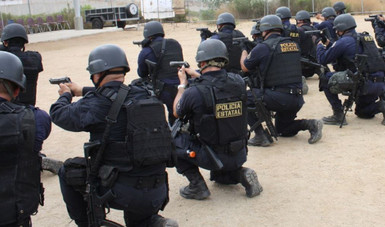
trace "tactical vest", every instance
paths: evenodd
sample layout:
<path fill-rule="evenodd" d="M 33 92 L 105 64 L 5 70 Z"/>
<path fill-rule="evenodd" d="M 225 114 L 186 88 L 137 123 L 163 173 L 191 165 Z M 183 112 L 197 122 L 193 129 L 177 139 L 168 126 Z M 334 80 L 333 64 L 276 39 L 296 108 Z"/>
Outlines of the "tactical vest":
<path fill-rule="evenodd" d="M 134 167 L 142 167 L 156 164 L 169 162 L 174 149 L 170 130 L 167 123 L 163 104 L 153 96 L 151 96 L 148 90 L 142 87 L 130 85 L 130 91 L 121 109 L 117 122 L 121 122 L 119 119 L 126 119 L 126 132 L 125 141 L 119 141 L 109 142 L 104 154 L 103 159 L 104 164 L 115 166 L 122 171 L 128 171 Z M 119 124 L 112 125 L 111 132 L 116 127 L 125 127 Z M 111 97 L 113 97 L 116 92 Z"/>
<path fill-rule="evenodd" d="M 289 37 L 295 42 L 298 44 L 300 43 L 299 33 L 297 27 L 295 26 L 291 26 L 293 25 L 288 26 L 284 25 L 283 37 Z"/>
<path fill-rule="evenodd" d="M 195 132 L 200 134 L 200 138 L 209 145 L 227 146 L 233 142 L 240 141 L 244 145 L 246 144 L 247 128 L 247 113 L 246 102 L 247 96 L 244 81 L 238 74 L 228 73 L 217 77 L 206 75 L 202 76 L 194 80 L 193 84 L 190 86 L 196 86 L 204 101 L 205 108 L 206 110 L 201 119 L 199 125 L 199 131 Z"/>
<path fill-rule="evenodd" d="M 157 68 L 156 75 L 157 79 L 161 79 L 168 78 L 177 77 L 177 70 L 179 70 L 175 67 L 170 67 L 169 62 L 172 61 L 183 61 L 183 55 L 182 50 L 180 45 L 176 40 L 172 39 L 164 39 L 161 41 L 152 42 L 149 47 L 152 49 L 155 55 L 158 60 L 157 64 Z M 165 40 L 164 53 L 162 57 L 162 46 Z"/>
<path fill-rule="evenodd" d="M 288 37 L 276 37 L 278 38 L 267 39 L 262 43 L 265 44 L 269 47 L 270 51 L 269 59 L 265 69 L 261 74 L 264 81 L 264 87 L 271 87 L 288 84 L 295 83 L 300 83 L 302 80 L 302 71 L 300 61 L 300 50 L 298 44 L 293 41 Z"/>
<path fill-rule="evenodd" d="M 312 39 L 310 35 L 306 35 L 304 32 L 303 35 L 305 35 L 305 39 L 301 39 L 300 46 L 301 51 L 301 55 L 307 58 L 312 61 L 316 61 L 316 45 L 314 44 Z M 315 28 L 309 25 L 304 25 L 299 28 L 299 29 L 303 29 L 305 33 L 305 31 L 309 31 L 316 30 Z"/>
<path fill-rule="evenodd" d="M 380 71 L 384 71 L 385 73 L 385 65 L 381 55 L 374 41 L 374 38 L 371 36 L 366 32 L 358 34 L 358 36 L 360 45 L 362 46 L 363 52 L 362 54 L 364 54 L 368 56 L 365 69 L 364 68 L 364 72 L 370 73 L 374 73 Z"/>
<path fill-rule="evenodd" d="M 225 66 L 226 71 L 231 72 L 238 73 L 241 71 L 240 60 L 242 52 L 241 46 L 237 45 L 233 45 L 233 38 L 245 37 L 241 32 L 237 30 L 232 30 L 234 31 L 230 34 L 231 33 L 218 32 L 217 35 L 218 35 L 220 40 L 226 45 L 228 51 L 229 57 L 229 62 L 226 67 Z"/>
<path fill-rule="evenodd" d="M 42 61 L 41 55 L 37 52 L 31 51 L 22 52 L 19 48 L 11 47 L 7 50 L 17 56 L 18 56 L 21 61 L 23 65 L 24 73 L 26 76 L 26 92 L 22 93 L 21 92 L 17 98 L 17 102 L 25 104 L 34 105 L 36 104 L 36 90 L 38 75 L 43 70 Z"/>
<path fill-rule="evenodd" d="M 41 158 L 33 149 L 35 137 L 35 119 L 33 111 L 22 106 L 7 102 L 2 102 L 0 105 L 0 174 L 0 215 L 0 225 L 3 225 L 24 220 L 32 214 L 36 213 L 40 199 L 40 180 Z"/>

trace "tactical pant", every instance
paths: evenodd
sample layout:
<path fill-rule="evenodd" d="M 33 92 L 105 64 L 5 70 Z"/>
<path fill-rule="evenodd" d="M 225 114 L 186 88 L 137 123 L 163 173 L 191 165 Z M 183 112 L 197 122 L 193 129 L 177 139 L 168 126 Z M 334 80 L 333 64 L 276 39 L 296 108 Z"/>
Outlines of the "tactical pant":
<path fill-rule="evenodd" d="M 26 219 L 26 220 L 19 223 L 13 223 L 4 225 L 0 225 L 0 227 L 31 227 L 32 225 L 31 219 L 30 218 Z"/>
<path fill-rule="evenodd" d="M 383 95 L 385 90 L 385 83 L 383 82 L 375 82 L 368 80 L 360 91 L 360 95 L 356 101 L 355 113 L 358 117 L 363 118 L 372 118 L 376 115 L 374 114 L 380 113 L 377 102 L 378 97 Z"/>
<path fill-rule="evenodd" d="M 167 197 L 167 188 L 166 184 L 163 184 L 158 187 L 152 188 L 142 188 L 134 186 L 129 186 L 125 184 L 125 179 L 123 176 L 119 176 L 112 188 L 111 188 L 116 196 L 114 200 L 109 202 L 110 207 L 116 209 L 124 211 L 124 218 L 127 226 L 137 226 L 144 227 L 148 226 L 152 216 L 157 214 L 161 208 Z M 87 226 L 88 221 L 87 214 L 87 204 L 84 200 L 83 196 L 80 192 L 75 190 L 72 186 L 68 185 L 65 180 L 65 170 L 63 166 L 59 171 L 59 181 L 64 201 L 66 204 L 69 215 L 79 226 Z M 100 187 L 100 192 L 101 194 L 107 191 L 107 189 Z"/>
<path fill-rule="evenodd" d="M 341 110 L 343 109 L 341 100 L 339 98 L 338 94 L 332 94 L 329 89 L 328 86 L 328 82 L 331 77 L 334 74 L 331 72 L 326 72 L 322 78 L 320 78 L 320 90 L 323 91 L 328 101 L 331 105 L 333 110 Z"/>
<path fill-rule="evenodd" d="M 234 173 L 241 168 L 246 161 L 246 157 L 247 149 L 246 147 L 239 152 L 235 154 L 231 154 L 214 150 L 217 156 L 221 161 L 223 165 L 223 169 L 219 171 L 215 167 L 207 152 L 201 143 L 193 138 L 187 133 L 179 133 L 175 139 L 176 152 L 178 160 L 176 167 L 179 174 L 184 174 L 187 170 L 192 171 L 199 171 L 199 167 L 206 169 L 211 171 L 211 176 L 210 180 L 215 181 L 219 183 L 226 184 L 236 184 L 238 180 L 234 179 L 235 174 Z M 196 152 L 195 158 L 188 157 L 187 150 Z"/>
<path fill-rule="evenodd" d="M 173 114 L 173 103 L 177 93 L 177 89 L 176 85 L 170 84 L 164 84 L 163 89 L 159 96 L 159 99 L 167 106 L 168 114 L 168 119 L 170 126 L 171 124 L 172 126 L 176 119 Z"/>
<path fill-rule="evenodd" d="M 275 111 L 275 126 L 279 135 L 286 137 L 290 137 L 296 135 L 300 130 L 304 130 L 303 124 L 303 120 L 295 120 L 298 112 L 302 107 L 304 103 L 303 96 L 301 95 L 297 95 L 281 92 L 275 91 L 268 89 L 264 89 L 263 102 L 266 104 L 266 108 L 270 111 Z M 258 120 L 254 113 L 248 113 L 248 125 L 253 126 Z M 247 106 L 254 106 L 254 97 L 250 90 L 248 92 L 248 97 Z M 252 92 L 255 92 L 258 98 L 262 96 L 260 89 L 253 88 Z"/>

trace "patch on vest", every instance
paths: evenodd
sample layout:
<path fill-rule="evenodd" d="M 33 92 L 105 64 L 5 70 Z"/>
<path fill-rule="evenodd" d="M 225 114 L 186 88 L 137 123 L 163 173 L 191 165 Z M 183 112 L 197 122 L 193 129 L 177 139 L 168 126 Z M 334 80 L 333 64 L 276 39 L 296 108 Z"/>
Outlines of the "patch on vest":
<path fill-rule="evenodd" d="M 238 101 L 236 102 L 224 103 L 216 104 L 216 119 L 227 118 L 242 116 L 242 101 Z"/>
<path fill-rule="evenodd" d="M 299 33 L 294 32 L 290 32 L 289 36 L 291 37 L 298 38 L 299 37 Z"/>
<path fill-rule="evenodd" d="M 292 42 L 293 43 L 282 43 L 280 44 L 281 52 L 298 52 L 299 50 L 297 44 Z"/>

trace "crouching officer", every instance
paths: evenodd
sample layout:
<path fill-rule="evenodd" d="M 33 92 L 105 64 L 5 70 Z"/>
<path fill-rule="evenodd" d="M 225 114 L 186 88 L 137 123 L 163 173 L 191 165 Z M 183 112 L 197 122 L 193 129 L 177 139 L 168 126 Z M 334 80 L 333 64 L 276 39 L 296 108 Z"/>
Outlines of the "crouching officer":
<path fill-rule="evenodd" d="M 88 92 L 83 98 L 76 102 L 72 103 L 71 89 L 65 84 L 60 84 L 59 99 L 51 107 L 50 112 L 53 122 L 63 129 L 76 132 L 83 131 L 90 131 L 90 143 L 101 141 L 101 146 L 105 146 L 101 161 L 101 166 L 98 177 L 99 186 L 97 191 L 101 193 L 111 191 L 115 196 L 108 203 L 109 207 L 124 211 L 124 218 L 127 226 L 178 226 L 177 222 L 158 216 L 158 211 L 164 208 L 168 200 L 167 174 L 165 170 L 172 148 L 170 132 L 165 118 L 163 104 L 153 97 L 149 96 L 149 92 L 143 87 L 133 85 L 127 86 L 123 85 L 125 74 L 130 70 L 124 51 L 116 45 L 107 44 L 96 47 L 90 54 L 88 68 L 91 78 L 97 90 Z M 90 224 L 87 218 L 87 204 L 84 199 L 76 179 L 70 178 L 72 169 L 67 166 L 66 162 L 59 172 L 59 176 L 62 193 L 70 216 L 78 226 L 89 226 Z M 96 156 L 91 154 L 91 161 Z M 110 129 L 108 134 L 106 128 Z"/>
<path fill-rule="evenodd" d="M 356 23 L 353 17 L 349 14 L 343 14 L 336 17 L 334 21 L 334 26 L 340 39 L 333 43 L 326 41 L 325 47 L 320 41 L 317 46 L 317 56 L 319 63 L 325 65 L 331 63 L 336 62 L 333 66 L 336 72 L 342 72 L 348 70 L 354 73 L 357 69 L 354 60 L 356 54 L 364 54 L 368 56 L 367 63 L 363 71 L 364 75 L 365 84 L 359 92 L 358 99 L 356 102 L 355 114 L 361 118 L 373 118 L 376 113 L 385 113 L 384 93 L 385 88 L 384 81 L 384 76 L 385 66 L 378 51 L 373 39 L 369 34 L 365 33 L 360 34 L 355 32 Z M 326 117 L 322 119 L 325 124 L 334 125 L 347 124 L 344 114 L 343 106 L 337 94 L 331 92 L 328 83 L 333 74 L 329 72 L 322 78 L 320 78 L 320 87 L 324 92 L 327 99 L 332 107 L 333 115 Z M 377 102 L 376 101 L 380 96 L 381 100 Z"/>
<path fill-rule="evenodd" d="M 254 197 L 261 193 L 263 187 L 259 184 L 256 171 L 241 166 L 246 162 L 247 147 L 246 96 L 246 88 L 243 80 L 239 75 L 227 72 L 223 69 L 228 62 L 226 45 L 218 40 L 211 39 L 201 42 L 198 48 L 196 57 L 201 75 L 190 68 L 181 68 L 178 73 L 180 84 L 178 88 L 178 93 L 174 102 L 174 115 L 189 122 L 190 127 L 189 131 L 178 134 L 175 140 L 177 151 L 178 161 L 176 166 L 179 173 L 185 175 L 189 181 L 189 185 L 180 189 L 180 195 L 185 198 L 190 199 L 203 200 L 210 196 L 210 192 L 199 170 L 199 166 L 211 171 L 210 180 L 223 184 L 236 184 L 241 183 L 245 188 L 247 197 Z M 186 72 L 194 78 L 189 85 L 186 76 Z M 186 89 L 187 84 L 190 87 Z"/>
<path fill-rule="evenodd" d="M 43 188 L 40 182 L 41 158 L 38 152 L 41 148 L 43 141 L 50 134 L 50 119 L 47 113 L 41 110 L 27 107 L 14 102 L 20 92 L 25 90 L 26 86 L 26 78 L 23 72 L 22 63 L 17 56 L 6 52 L 0 51 L 0 124 L 1 128 L 0 143 L 0 153 L 1 157 L 0 162 L 1 169 L 0 170 L 0 226 L 5 227 L 14 227 L 18 226 L 27 227 L 32 226 L 31 222 L 30 215 L 35 214 L 40 203 L 43 204 Z"/>
<path fill-rule="evenodd" d="M 304 103 L 302 92 L 300 56 L 300 47 L 289 37 L 282 37 L 281 34 L 283 29 L 280 18 L 275 15 L 267 15 L 261 19 L 260 28 L 264 41 L 256 46 L 249 54 L 245 51 L 242 52 L 241 64 L 243 71 L 258 71 L 260 76 L 261 86 L 253 88 L 248 94 L 250 106 L 254 104 L 254 96 L 251 92 L 255 93 L 256 97 L 262 98 L 268 110 L 276 112 L 275 121 L 275 126 L 277 131 L 280 136 L 290 137 L 295 135 L 301 130 L 309 130 L 311 136 L 308 141 L 311 144 L 315 143 L 321 139 L 322 135 L 322 121 L 318 120 L 295 120 L 297 113 L 302 107 Z M 249 140 L 249 145 L 267 145 L 268 143 L 261 125 L 255 130 L 255 137 Z M 249 125 L 254 125 L 257 121 L 255 114 L 250 114 L 248 119 Z"/>

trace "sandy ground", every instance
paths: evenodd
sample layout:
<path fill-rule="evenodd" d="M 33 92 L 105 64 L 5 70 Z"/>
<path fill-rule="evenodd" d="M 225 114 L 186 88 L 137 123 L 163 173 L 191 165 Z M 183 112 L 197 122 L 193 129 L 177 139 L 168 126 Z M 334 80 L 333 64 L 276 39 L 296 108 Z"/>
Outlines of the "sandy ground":
<path fill-rule="evenodd" d="M 381 125 L 382 115 L 377 115 L 373 120 L 358 119 L 352 112 L 348 112 L 347 117 L 348 125 L 341 129 L 336 126 L 324 126 L 322 141 L 312 145 L 308 145 L 309 132 L 301 132 L 293 138 L 280 138 L 273 146 L 266 148 L 249 147 L 248 161 L 244 165 L 257 171 L 259 179 L 264 188 L 263 194 L 251 199 L 246 197 L 242 185 L 222 186 L 209 181 L 209 171 L 202 170 L 212 195 L 206 201 L 193 201 L 184 199 L 179 196 L 179 188 L 187 184 L 187 180 L 173 169 L 168 169 L 170 180 L 170 202 L 161 215 L 177 220 L 180 226 L 314 226 L 383 226 L 385 222 L 385 176 L 384 172 L 385 160 L 384 144 L 385 126 Z M 39 51 L 43 57 L 44 71 L 39 76 L 37 105 L 48 112 L 51 104 L 58 98 L 58 86 L 49 84 L 48 79 L 66 76 L 83 85 L 92 85 L 86 70 L 88 55 L 96 46 L 109 43 L 117 44 L 125 50 L 131 67 L 126 80 L 136 79 L 137 59 L 140 48 L 132 44 L 132 40 L 142 40 L 142 27 L 137 30 L 118 31 L 64 40 L 29 44 L 26 49 Z M 40 207 L 37 215 L 33 217 L 34 226 L 44 227 L 59 226 L 75 226 L 68 216 L 61 194 L 57 176 L 45 171 L 41 176 L 46 190 L 44 207 Z M 44 144 L 43 152 L 53 158 L 62 160 L 83 154 L 82 146 L 88 139 L 87 133 L 68 132 L 54 125 L 51 134 Z M 199 32 L 195 31 L 196 27 L 208 26 L 200 24 L 166 24 L 165 28 L 166 36 L 178 40 L 182 45 L 185 58 L 194 67 L 196 49 L 200 41 Z M 310 90 L 305 97 L 306 104 L 298 114 L 298 118 L 314 118 L 318 119 L 331 114 L 331 109 L 323 93 L 318 92 L 318 79 L 314 77 L 307 80 Z M 363 21 L 363 17 L 357 18 L 359 31 L 367 30 L 372 33 L 372 29 L 369 23 Z M 236 27 L 248 36 L 253 22 L 242 22 Z M 108 217 L 122 223 L 122 211 L 112 211 Z M 209 29 L 214 31 L 214 25 L 208 25 Z"/>

